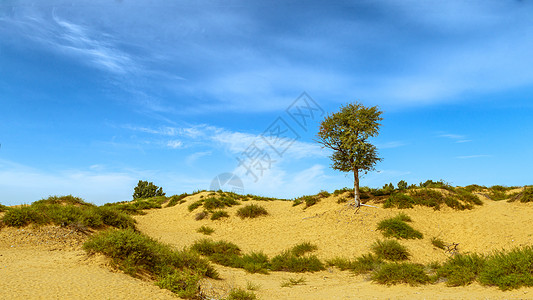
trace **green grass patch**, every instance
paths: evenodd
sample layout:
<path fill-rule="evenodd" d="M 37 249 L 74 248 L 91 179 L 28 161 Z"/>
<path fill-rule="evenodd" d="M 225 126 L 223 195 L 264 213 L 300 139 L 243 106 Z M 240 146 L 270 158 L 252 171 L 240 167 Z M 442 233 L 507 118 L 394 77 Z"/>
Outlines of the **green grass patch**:
<path fill-rule="evenodd" d="M 295 256 L 292 250 L 287 250 L 272 258 L 271 263 L 271 269 L 274 271 L 299 272 L 313 272 L 323 270 L 325 269 L 324 265 L 315 255 L 309 256 Z"/>
<path fill-rule="evenodd" d="M 270 262 L 268 256 L 262 252 L 252 252 L 242 256 L 239 261 L 240 266 L 245 270 L 250 273 L 257 273 L 268 274 L 268 270 L 270 269 Z"/>
<path fill-rule="evenodd" d="M 306 281 L 304 277 L 303 276 L 301 277 L 291 277 L 282 281 L 280 285 L 282 287 L 290 287 L 298 285 L 305 285 L 306 283 Z"/>
<path fill-rule="evenodd" d="M 385 237 L 394 237 L 400 239 L 419 239 L 423 238 L 423 234 L 412 227 L 405 222 L 411 221 L 410 217 L 404 214 L 400 214 L 393 218 L 383 220 L 378 223 L 377 229 L 381 231 Z"/>
<path fill-rule="evenodd" d="M 204 200 L 200 200 L 196 201 L 188 206 L 188 210 L 191 212 L 195 210 L 197 208 L 201 206 L 202 206 Z"/>
<path fill-rule="evenodd" d="M 198 234 L 199 233 L 201 233 L 205 235 L 211 235 L 215 230 L 212 228 L 204 225 L 197 229 Z"/>
<path fill-rule="evenodd" d="M 47 199 L 40 200 L 28 205 L 9 209 L 2 218 L 3 223 L 8 226 L 19 227 L 26 226 L 30 224 L 39 225 L 53 224 L 63 226 L 68 226 L 73 225 L 77 228 L 92 228 L 96 229 L 111 226 L 119 228 L 135 228 L 135 222 L 131 217 L 119 211 L 105 206 L 99 207 L 72 196 L 60 197 L 54 196 Z"/>
<path fill-rule="evenodd" d="M 312 244 L 309 242 L 303 242 L 301 243 L 296 245 L 291 249 L 292 253 L 296 256 L 302 256 L 307 253 L 312 252 L 317 250 L 318 248 L 316 245 Z"/>
<path fill-rule="evenodd" d="M 224 299 L 228 300 L 255 300 L 257 299 L 256 295 L 252 292 L 248 291 L 238 288 L 239 289 L 232 289 L 229 294 L 227 298 Z"/>
<path fill-rule="evenodd" d="M 168 198 L 167 208 L 168 207 L 172 207 L 178 204 L 184 203 L 186 201 L 183 199 L 190 195 L 186 193 L 185 193 L 178 195 L 174 195 Z"/>
<path fill-rule="evenodd" d="M 410 255 L 406 247 L 402 245 L 395 240 L 383 240 L 385 241 L 377 240 L 372 246 L 372 251 L 376 254 L 378 258 L 394 261 L 398 261 L 410 259 L 409 258 Z"/>
<path fill-rule="evenodd" d="M 114 265 L 128 274 L 135 277 L 143 275 L 155 279 L 158 286 L 168 289 L 182 297 L 190 299 L 197 298 L 199 291 L 199 280 L 203 277 L 218 278 L 218 273 L 207 261 L 191 251 L 178 251 L 149 237 L 131 229 L 123 230 L 107 230 L 94 235 L 84 244 L 84 249 L 90 253 L 101 253 L 111 258 Z"/>
<path fill-rule="evenodd" d="M 328 265 L 337 267 L 341 270 L 348 270 L 352 271 L 356 275 L 368 273 L 372 271 L 376 270 L 382 265 L 384 261 L 376 255 L 370 254 L 363 254 L 362 256 L 358 257 L 353 260 L 348 259 L 339 257 L 327 261 Z"/>
<path fill-rule="evenodd" d="M 263 207 L 255 204 L 251 204 L 245 206 L 238 209 L 236 215 L 243 219 L 246 218 L 254 218 L 265 215 L 268 215 L 268 211 Z"/>
<path fill-rule="evenodd" d="M 445 242 L 439 238 L 433 237 L 431 240 L 432 245 L 437 248 L 445 250 Z"/>
<path fill-rule="evenodd" d="M 220 210 L 213 212 L 213 214 L 211 216 L 211 220 L 218 220 L 224 218 L 228 218 L 229 216 L 229 215 L 226 211 Z"/>
<path fill-rule="evenodd" d="M 425 268 L 422 264 L 406 263 L 385 263 L 377 270 L 372 273 L 371 279 L 376 282 L 382 284 L 392 285 L 405 283 L 412 286 L 416 286 L 426 284 L 431 282 L 430 278 L 425 272 Z"/>
<path fill-rule="evenodd" d="M 482 256 L 475 254 L 457 254 L 448 259 L 441 267 L 437 269 L 437 276 L 446 279 L 446 284 L 449 286 L 462 286 L 470 284 L 475 280 L 484 267 L 485 260 Z"/>
<path fill-rule="evenodd" d="M 0 212 L 3 212 L 8 210 L 10 208 L 4 205 L 0 204 Z"/>
<path fill-rule="evenodd" d="M 407 194 L 399 193 L 395 193 L 388 197 L 383 206 L 385 208 L 393 208 L 395 207 L 400 209 L 413 208 L 413 207 L 416 203 L 414 199 L 408 195 Z"/>
<path fill-rule="evenodd" d="M 479 273 L 479 281 L 485 285 L 497 286 L 502 290 L 516 289 L 524 286 L 528 287 L 533 286 L 533 247 L 528 246 L 523 248 L 517 248 L 510 251 L 503 251 L 494 253 L 486 259 L 483 270 Z"/>

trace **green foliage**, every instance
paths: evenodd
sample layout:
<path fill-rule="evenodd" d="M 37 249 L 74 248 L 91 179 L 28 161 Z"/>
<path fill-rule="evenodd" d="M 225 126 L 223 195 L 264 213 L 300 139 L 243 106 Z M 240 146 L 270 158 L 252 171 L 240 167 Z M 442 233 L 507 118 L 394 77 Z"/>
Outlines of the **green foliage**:
<path fill-rule="evenodd" d="M 236 215 L 243 219 L 246 218 L 255 218 L 264 215 L 268 215 L 268 214 L 267 210 L 263 207 L 255 204 L 251 204 L 245 206 L 238 209 Z"/>
<path fill-rule="evenodd" d="M 372 245 L 372 250 L 379 258 L 388 260 L 395 261 L 407 260 L 410 255 L 406 248 L 400 244 L 395 240 L 387 240 L 383 241 L 379 240 Z"/>
<path fill-rule="evenodd" d="M 406 190 L 408 187 L 408 183 L 406 181 L 402 180 L 398 182 L 397 187 L 398 185 L 398 190 L 403 191 L 401 190 Z"/>
<path fill-rule="evenodd" d="M 295 245 L 291 250 L 294 255 L 300 257 L 298 256 L 302 256 L 307 253 L 312 252 L 317 250 L 318 248 L 316 245 L 312 244 L 309 242 L 302 242 L 302 243 Z"/>
<path fill-rule="evenodd" d="M 240 266 L 245 270 L 250 273 L 258 273 L 267 274 L 270 267 L 270 262 L 268 256 L 262 252 L 252 252 L 242 256 L 239 261 Z"/>
<path fill-rule="evenodd" d="M 232 289 L 229 294 L 226 300 L 253 300 L 257 299 L 256 295 L 252 292 L 247 291 L 242 289 Z"/>
<path fill-rule="evenodd" d="M 160 288 L 167 289 L 176 294 L 181 298 L 190 299 L 197 299 L 200 292 L 200 287 L 199 282 L 202 277 L 200 274 L 193 272 L 174 272 L 163 275 L 156 283 Z"/>
<path fill-rule="evenodd" d="M 473 184 L 471 185 L 465 186 L 464 189 L 469 192 L 479 192 L 484 190 L 488 188 L 487 187 L 475 184 Z"/>
<path fill-rule="evenodd" d="M 315 256 L 296 256 L 291 250 L 287 250 L 271 259 L 271 269 L 274 271 L 299 272 L 313 272 L 318 271 L 326 269 L 325 268 L 322 262 Z"/>
<path fill-rule="evenodd" d="M 353 189 L 347 187 L 343 187 L 345 188 L 335 190 L 333 193 L 334 196 L 341 195 L 347 192 L 353 191 Z"/>
<path fill-rule="evenodd" d="M 0 212 L 3 212 L 8 210 L 10 208 L 4 205 L 0 204 Z"/>
<path fill-rule="evenodd" d="M 419 239 L 423 238 L 422 233 L 416 230 L 408 224 L 406 222 L 412 221 L 407 215 L 403 214 L 396 215 L 396 217 L 380 221 L 378 224 L 377 229 L 383 232 L 384 237 L 394 237 L 400 239 Z"/>
<path fill-rule="evenodd" d="M 138 184 L 134 189 L 133 198 L 134 200 L 159 196 L 164 196 L 165 194 L 162 189 L 162 188 L 155 185 L 151 182 L 139 180 Z"/>
<path fill-rule="evenodd" d="M 193 203 L 188 206 L 188 210 L 191 212 L 197 208 L 201 206 L 202 206 L 203 202 L 203 200 L 199 200 Z"/>
<path fill-rule="evenodd" d="M 203 239 L 198 241 L 197 241 L 192 245 L 191 249 L 207 257 L 212 261 L 218 264 L 225 265 L 223 266 L 237 267 L 237 268 L 241 267 L 240 262 L 240 255 L 241 251 L 239 247 L 231 242 L 221 241 L 216 242 L 212 240 L 208 239 Z"/>
<path fill-rule="evenodd" d="M 291 277 L 287 279 L 282 281 L 280 285 L 282 287 L 291 287 L 297 285 L 304 285 L 306 281 L 304 277 L 302 276 L 300 277 Z"/>
<path fill-rule="evenodd" d="M 445 249 L 445 245 L 444 241 L 438 238 L 434 237 L 431 240 L 432 245 L 436 247 L 437 248 L 445 250 L 443 249 Z"/>
<path fill-rule="evenodd" d="M 157 285 L 175 292 L 181 297 L 192 299 L 198 296 L 199 288 L 198 281 L 204 276 L 212 278 L 218 278 L 218 273 L 208 262 L 190 251 L 175 251 L 171 247 L 130 229 L 125 230 L 107 230 L 94 235 L 84 244 L 84 249 L 90 253 L 101 253 L 111 258 L 114 265 L 128 274 L 135 276 L 148 273 L 152 277 L 158 278 Z"/>
<path fill-rule="evenodd" d="M 186 193 L 185 193 L 178 195 L 174 195 L 170 197 L 168 203 L 167 202 L 167 207 L 172 207 L 178 204 L 178 203 L 180 204 L 184 202 L 184 198 L 185 198 L 190 195 Z"/>
<path fill-rule="evenodd" d="M 517 200 L 523 203 L 533 202 L 533 187 L 525 187 L 523 191 L 515 195 L 508 200 L 510 202 L 516 201 Z"/>
<path fill-rule="evenodd" d="M 485 260 L 482 256 L 475 254 L 469 254 L 465 255 L 459 254 L 453 256 L 446 261 L 441 267 L 437 269 L 437 276 L 446 278 L 446 284 L 449 286 L 463 286 L 472 283 L 483 269 Z"/>
<path fill-rule="evenodd" d="M 343 258 L 338 257 L 328 261 L 327 263 L 328 265 L 335 266 L 341 270 L 348 270 L 352 271 L 355 275 L 364 274 L 376 270 L 383 264 L 383 260 L 377 256 L 370 254 L 363 254 L 362 256 L 358 257 L 353 260 L 350 260 Z"/>
<path fill-rule="evenodd" d="M 383 206 L 385 208 L 391 208 L 396 207 L 400 209 L 411 208 L 412 208 L 415 203 L 415 200 L 408 195 L 401 193 L 395 193 L 390 196 L 385 202 Z"/>
<path fill-rule="evenodd" d="M 385 263 L 377 270 L 372 273 L 371 279 L 377 283 L 390 285 L 397 284 L 405 283 L 414 286 L 430 283 L 430 277 L 425 273 L 424 266 L 420 264 L 408 263 Z"/>
<path fill-rule="evenodd" d="M 218 220 L 222 218 L 226 218 L 230 216 L 229 215 L 226 211 L 220 210 L 213 212 L 213 214 L 211 216 L 211 220 Z"/>
<path fill-rule="evenodd" d="M 31 224 L 41 225 L 52 224 L 64 226 L 75 225 L 82 228 L 101 228 L 106 225 L 121 228 L 135 228 L 135 221 L 130 217 L 118 211 L 105 206 L 99 207 L 85 202 L 79 198 L 70 196 L 62 197 L 53 196 L 49 198 L 37 201 L 28 206 L 24 206 L 9 209 L 2 218 L 3 223 L 8 226 L 21 227 Z"/>
<path fill-rule="evenodd" d="M 484 267 L 479 276 L 479 281 L 483 284 L 497 286 L 502 290 L 507 290 L 519 288 L 523 286 L 533 287 L 533 247 L 529 246 L 522 248 L 517 248 L 507 252 L 497 252 L 486 259 Z"/>
<path fill-rule="evenodd" d="M 151 209 L 158 209 L 162 208 L 162 204 L 168 200 L 165 196 L 158 196 L 154 197 L 146 198 L 141 198 L 128 202 L 108 203 L 103 206 L 109 207 L 127 214 L 134 215 L 142 215 L 146 213 L 142 210 Z"/>
<path fill-rule="evenodd" d="M 329 197 L 331 194 L 326 191 L 322 191 L 315 195 L 308 195 L 297 198 L 293 201 L 293 206 L 296 206 L 300 204 L 305 203 L 305 205 L 304 209 L 314 205 L 318 203 L 321 199 Z"/>
<path fill-rule="evenodd" d="M 207 235 L 211 235 L 215 230 L 212 228 L 204 225 L 202 226 L 196 230 L 198 231 L 196 232 L 201 233 Z"/>

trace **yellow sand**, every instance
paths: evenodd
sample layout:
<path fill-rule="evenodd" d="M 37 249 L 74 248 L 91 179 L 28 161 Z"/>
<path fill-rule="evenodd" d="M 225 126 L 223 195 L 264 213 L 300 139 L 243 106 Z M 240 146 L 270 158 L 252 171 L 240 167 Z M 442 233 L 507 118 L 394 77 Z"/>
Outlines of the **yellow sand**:
<path fill-rule="evenodd" d="M 343 204 L 337 204 L 335 197 L 324 199 L 316 205 L 304 210 L 302 205 L 293 207 L 291 202 L 248 201 L 265 207 L 271 215 L 253 219 L 242 220 L 234 215 L 239 206 L 227 209 L 231 217 L 217 221 L 205 220 L 195 221 L 194 216 L 201 208 L 189 213 L 187 206 L 208 193 L 203 193 L 187 198 L 186 203 L 158 210 L 150 210 L 147 215 L 136 217 L 139 229 L 150 236 L 179 248 L 191 245 L 196 240 L 207 237 L 195 231 L 202 225 L 208 225 L 216 230 L 209 238 L 230 241 L 240 246 L 243 252 L 262 251 L 272 256 L 301 242 L 308 241 L 318 246 L 317 255 L 323 260 L 338 256 L 350 258 L 369 252 L 371 244 L 383 235 L 376 230 L 376 223 L 403 211 L 413 219 L 412 226 L 424 233 L 424 240 L 399 241 L 407 246 L 412 255 L 411 261 L 423 263 L 444 260 L 450 255 L 432 246 L 429 239 L 437 237 L 449 243 L 459 243 L 459 253 L 474 252 L 487 254 L 494 250 L 504 249 L 533 244 L 533 204 L 499 202 L 483 199 L 485 204 L 470 211 L 457 211 L 447 208 L 438 211 L 421 207 L 404 210 L 362 207 L 357 213 Z M 100 256 L 87 256 L 80 246 L 87 237 L 67 228 L 48 226 L 37 229 L 30 227 L 22 229 L 4 227 L 0 229 L 0 299 L 164 299 L 177 297 L 168 291 L 160 289 L 151 282 L 135 279 L 111 268 L 107 259 Z M 202 280 L 202 290 L 212 295 L 224 296 L 233 287 L 245 288 L 251 284 L 257 287 L 256 293 L 260 299 L 533 299 L 533 287 L 504 292 L 494 287 L 485 287 L 475 283 L 465 287 L 447 287 L 444 283 L 415 287 L 405 285 L 385 286 L 372 283 L 366 276 L 354 276 L 349 272 L 331 268 L 320 272 L 299 274 L 273 271 L 268 275 L 247 273 L 243 270 L 217 266 L 223 280 Z M 304 278 L 304 284 L 291 287 L 280 287 L 283 281 Z"/>
<path fill-rule="evenodd" d="M 445 260 L 449 255 L 440 249 L 433 247 L 430 241 L 432 237 L 437 237 L 448 243 L 458 243 L 459 253 L 473 252 L 487 254 L 494 250 L 511 248 L 516 246 L 533 245 L 533 205 L 514 202 L 484 200 L 484 205 L 469 211 L 458 211 L 445 207 L 438 211 L 424 207 L 403 210 L 363 207 L 357 213 L 343 204 L 337 204 L 334 196 L 304 210 L 302 205 L 293 207 L 292 202 L 276 201 L 272 202 L 256 201 L 245 202 L 264 206 L 271 215 L 253 219 L 242 220 L 234 215 L 239 206 L 227 209 L 231 217 L 215 221 L 207 220 L 195 221 L 194 216 L 201 208 L 189 213 L 187 206 L 201 197 L 204 193 L 188 198 L 186 203 L 160 210 L 152 210 L 146 215 L 137 217 L 139 229 L 149 235 L 177 247 L 187 246 L 206 236 L 195 231 L 204 224 L 216 230 L 210 237 L 215 240 L 226 240 L 237 244 L 244 252 L 261 251 L 272 257 L 300 242 L 309 241 L 318 246 L 316 253 L 322 260 L 338 256 L 350 258 L 370 252 L 370 246 L 375 241 L 384 237 L 375 229 L 379 221 L 402 212 L 413 218 L 412 226 L 424 233 L 424 239 L 401 241 L 408 248 L 412 255 L 411 261 L 423 263 Z M 372 283 L 364 276 L 354 276 L 346 271 L 342 272 L 334 268 L 318 273 L 297 274 L 273 272 L 269 275 L 248 274 L 242 270 L 221 267 L 217 267 L 223 275 L 225 288 L 236 286 L 245 287 L 248 280 L 261 286 L 255 293 L 263 299 L 358 299 L 362 298 L 425 299 L 485 298 L 492 299 L 516 298 L 520 299 L 533 298 L 533 287 L 506 292 L 490 287 L 483 287 L 477 284 L 458 288 L 447 287 L 442 283 L 415 288 L 403 285 L 388 287 Z M 305 277 L 306 285 L 280 288 L 283 279 Z"/>

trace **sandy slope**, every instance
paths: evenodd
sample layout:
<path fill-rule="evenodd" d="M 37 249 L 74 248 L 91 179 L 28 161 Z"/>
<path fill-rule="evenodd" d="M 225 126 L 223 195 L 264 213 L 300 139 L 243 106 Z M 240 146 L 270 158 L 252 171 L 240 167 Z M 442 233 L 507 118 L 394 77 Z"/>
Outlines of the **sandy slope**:
<path fill-rule="evenodd" d="M 139 280 L 119 272 L 115 272 L 108 266 L 105 258 L 98 256 L 88 257 L 80 247 L 84 237 L 67 229 L 51 226 L 47 226 L 39 229 L 28 227 L 24 229 L 4 228 L 0 229 L 0 299 L 177 299 L 170 291 L 160 289 L 151 283 Z"/>
<path fill-rule="evenodd" d="M 430 242 L 431 237 L 438 237 L 449 243 L 459 243 L 459 252 L 464 253 L 468 252 L 487 253 L 497 249 L 508 249 L 515 246 L 533 245 L 533 204 L 497 202 L 484 199 L 485 204 L 470 211 L 457 211 L 447 208 L 437 212 L 430 208 L 419 207 L 406 210 L 374 208 L 363 207 L 355 216 L 353 211 L 342 204 L 337 204 L 335 198 L 326 199 L 314 206 L 303 211 L 303 205 L 294 207 L 291 202 L 249 202 L 265 206 L 271 215 L 246 221 L 234 216 L 238 207 L 228 208 L 231 218 L 215 221 L 206 220 L 194 221 L 194 214 L 202 209 L 190 213 L 186 207 L 203 194 L 190 197 L 186 203 L 174 207 L 151 211 L 146 215 L 137 217 L 139 229 L 151 236 L 177 247 L 187 246 L 205 236 L 195 232 L 202 225 L 208 225 L 216 230 L 211 237 L 216 240 L 228 240 L 240 246 L 244 252 L 252 251 L 264 251 L 270 257 L 302 241 L 310 241 L 318 246 L 317 254 L 322 260 L 339 256 L 351 258 L 370 251 L 370 245 L 377 239 L 383 238 L 381 234 L 375 230 L 377 222 L 401 211 L 412 217 L 412 226 L 424 233 L 424 240 L 401 241 L 412 254 L 412 261 L 425 263 L 437 260 L 442 262 L 449 256 L 443 250 L 433 247 Z M 397 286 L 389 287 L 373 284 L 363 277 L 354 277 L 348 272 L 343 272 L 333 269 L 312 274 L 303 274 L 308 284 L 289 288 L 280 288 L 283 278 L 298 277 L 298 274 L 280 273 L 273 272 L 269 275 L 252 275 L 240 270 L 219 267 L 226 281 L 215 283 L 228 287 L 233 285 L 244 286 L 249 280 L 262 286 L 256 293 L 264 299 L 322 299 L 383 298 L 406 299 L 418 298 L 435 299 L 478 298 L 501 299 L 533 299 L 533 288 L 526 288 L 503 293 L 495 288 L 482 287 L 476 284 L 462 288 L 450 288 L 442 284 L 419 287 Z"/>

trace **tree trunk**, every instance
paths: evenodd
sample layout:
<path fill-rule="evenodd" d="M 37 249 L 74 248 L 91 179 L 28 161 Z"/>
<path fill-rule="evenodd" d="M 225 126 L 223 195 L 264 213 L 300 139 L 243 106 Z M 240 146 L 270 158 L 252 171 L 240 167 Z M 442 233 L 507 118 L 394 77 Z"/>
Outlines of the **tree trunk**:
<path fill-rule="evenodd" d="M 361 204 L 360 199 L 359 180 L 359 178 L 358 169 L 354 169 L 354 199 L 355 205 L 356 207 L 360 207 Z"/>

